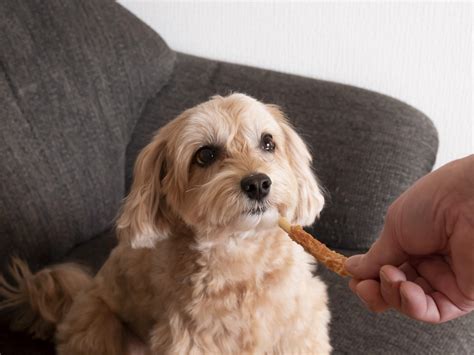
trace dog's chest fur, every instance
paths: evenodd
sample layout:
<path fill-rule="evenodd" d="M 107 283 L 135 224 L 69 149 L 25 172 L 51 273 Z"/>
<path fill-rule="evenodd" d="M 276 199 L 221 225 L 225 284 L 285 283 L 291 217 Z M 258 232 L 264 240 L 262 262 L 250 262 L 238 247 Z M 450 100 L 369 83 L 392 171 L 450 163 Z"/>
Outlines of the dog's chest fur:
<path fill-rule="evenodd" d="M 144 339 L 153 338 L 152 343 L 157 353 L 168 352 L 175 347 L 180 349 L 197 347 L 214 350 L 219 353 L 226 349 L 231 352 L 236 349 L 252 352 L 274 351 L 282 346 L 283 338 L 293 331 L 303 334 L 312 321 L 305 312 L 313 311 L 313 304 L 325 309 L 326 296 L 324 286 L 319 280 L 312 278 L 310 258 L 279 230 L 242 239 L 232 237 L 212 238 L 213 242 L 195 241 L 185 237 L 171 238 L 159 243 L 154 249 L 124 250 L 117 249 L 110 259 L 111 267 L 121 269 L 113 281 L 107 278 L 107 265 L 101 271 L 105 285 L 116 290 L 114 299 L 109 300 L 124 321 Z M 133 272 L 128 273 L 129 268 L 134 268 Z M 136 267 L 142 269 L 137 273 Z"/>

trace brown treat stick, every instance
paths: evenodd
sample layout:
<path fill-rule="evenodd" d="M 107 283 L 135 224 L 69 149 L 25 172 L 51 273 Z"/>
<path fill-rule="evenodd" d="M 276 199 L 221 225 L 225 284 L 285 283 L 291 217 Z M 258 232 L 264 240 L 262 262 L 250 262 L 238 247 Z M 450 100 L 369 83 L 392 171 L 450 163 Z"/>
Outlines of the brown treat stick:
<path fill-rule="evenodd" d="M 281 217 L 279 219 L 279 226 L 288 233 L 292 240 L 301 245 L 305 250 L 307 252 L 313 256 L 331 270 L 342 276 L 350 276 L 350 274 L 345 270 L 344 263 L 347 258 L 344 256 L 331 250 L 311 235 L 303 230 L 302 226 L 292 226 L 285 218 Z"/>

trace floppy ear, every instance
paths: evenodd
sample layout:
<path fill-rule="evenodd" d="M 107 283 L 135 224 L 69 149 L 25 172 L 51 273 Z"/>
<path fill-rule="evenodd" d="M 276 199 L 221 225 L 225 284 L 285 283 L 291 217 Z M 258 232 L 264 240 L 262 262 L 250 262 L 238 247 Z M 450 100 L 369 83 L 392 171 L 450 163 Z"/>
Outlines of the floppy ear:
<path fill-rule="evenodd" d="M 154 138 L 152 142 L 143 149 L 136 160 L 134 168 L 134 178 L 129 195 L 126 198 L 120 215 L 117 222 L 117 230 L 120 241 L 124 240 L 130 243 L 133 248 L 147 247 L 152 248 L 156 241 L 167 238 L 170 230 L 170 223 L 164 210 L 165 206 L 162 188 L 162 182 L 163 178 L 166 173 L 166 140 L 162 138 L 163 134 L 158 133 Z"/>
<path fill-rule="evenodd" d="M 312 169 L 312 159 L 307 147 L 299 135 L 294 130 L 280 109 L 274 105 L 267 105 L 268 110 L 278 121 L 284 133 L 286 143 L 285 147 L 287 155 L 289 159 L 289 163 L 297 180 L 298 188 L 298 200 L 294 215 L 291 222 L 296 224 L 305 225 L 311 225 L 318 216 L 324 205 L 324 198 Z"/>

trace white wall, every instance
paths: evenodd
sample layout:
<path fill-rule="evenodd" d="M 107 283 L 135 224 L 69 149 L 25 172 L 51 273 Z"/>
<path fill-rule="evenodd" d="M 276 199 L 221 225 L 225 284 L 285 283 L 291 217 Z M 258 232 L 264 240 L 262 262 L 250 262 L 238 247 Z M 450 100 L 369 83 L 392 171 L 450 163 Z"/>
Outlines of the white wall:
<path fill-rule="evenodd" d="M 436 165 L 440 166 L 448 161 L 474 152 L 472 49 L 473 8 L 471 3 L 385 2 L 309 2 L 272 1 L 260 2 L 217 1 L 209 2 L 190 1 L 186 2 L 120 0 L 122 4 L 155 29 L 173 49 L 191 54 L 349 84 L 377 91 L 398 98 L 420 109 L 434 121 L 440 135 L 440 148 Z"/>

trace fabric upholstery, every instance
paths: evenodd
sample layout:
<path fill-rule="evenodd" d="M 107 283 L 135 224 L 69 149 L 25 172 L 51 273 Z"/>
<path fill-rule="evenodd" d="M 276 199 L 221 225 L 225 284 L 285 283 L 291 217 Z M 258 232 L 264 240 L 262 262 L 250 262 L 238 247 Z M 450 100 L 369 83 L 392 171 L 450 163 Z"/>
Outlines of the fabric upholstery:
<path fill-rule="evenodd" d="M 314 168 L 326 192 L 326 205 L 318 222 L 310 230 L 329 246 L 350 249 L 364 249 L 369 247 L 381 230 L 385 213 L 390 203 L 417 179 L 430 171 L 435 161 L 438 143 L 436 130 L 430 120 L 420 112 L 404 103 L 383 95 L 354 87 L 243 66 L 208 60 L 178 53 L 175 69 L 169 83 L 147 106 L 134 132 L 127 153 L 127 182 L 130 183 L 133 162 L 139 150 L 148 143 L 154 131 L 185 109 L 203 101 L 215 94 L 225 95 L 233 91 L 244 92 L 265 102 L 280 105 L 300 134 L 310 146 L 314 159 Z"/>
<path fill-rule="evenodd" d="M 132 131 L 146 101 L 166 83 L 174 64 L 174 54 L 157 34 L 113 1 L 6 0 L 0 3 L 0 162 L 0 270 L 6 265 L 8 255 L 17 254 L 27 259 L 34 268 L 61 257 L 76 244 L 90 238 L 111 226 L 124 193 L 124 153 Z"/>

